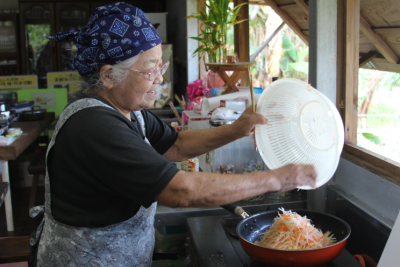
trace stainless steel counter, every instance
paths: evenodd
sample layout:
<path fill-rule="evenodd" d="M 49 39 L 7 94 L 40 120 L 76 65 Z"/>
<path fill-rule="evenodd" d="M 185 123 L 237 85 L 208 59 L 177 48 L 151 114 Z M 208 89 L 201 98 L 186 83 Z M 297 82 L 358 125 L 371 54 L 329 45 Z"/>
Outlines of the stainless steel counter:
<path fill-rule="evenodd" d="M 230 214 L 229 212 L 220 207 L 187 208 L 170 208 L 162 205 L 158 205 L 155 218 L 155 227 L 175 226 L 180 225 L 186 225 L 187 218 L 208 216 L 225 215 Z M 264 200 L 256 202 L 242 201 L 237 202 L 234 204 L 244 207 L 247 212 L 254 213 L 260 212 L 268 209 L 272 209 L 271 210 L 280 208 L 284 203 L 287 210 L 288 209 L 305 209 L 307 205 L 307 196 L 297 196 L 291 195 L 290 198 L 284 199 L 269 199 L 265 197 Z"/>

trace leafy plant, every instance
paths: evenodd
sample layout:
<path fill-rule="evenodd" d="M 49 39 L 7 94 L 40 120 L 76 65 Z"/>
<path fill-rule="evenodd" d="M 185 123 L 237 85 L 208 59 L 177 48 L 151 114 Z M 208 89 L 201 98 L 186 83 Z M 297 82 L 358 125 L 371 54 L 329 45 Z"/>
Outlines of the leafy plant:
<path fill-rule="evenodd" d="M 27 25 L 26 26 L 27 38 L 29 41 L 29 45 L 31 46 L 33 53 L 33 58 L 30 60 L 33 60 L 30 65 L 35 66 L 36 62 L 39 58 L 42 51 L 45 48 L 46 44 L 50 41 L 46 38 L 50 33 L 50 25 L 48 24 L 29 24 Z"/>
<path fill-rule="evenodd" d="M 297 50 L 292 41 L 286 34 L 282 34 L 282 39 L 283 55 L 279 64 L 284 76 L 287 77 L 293 77 L 298 76 L 299 73 L 304 75 L 308 75 L 308 62 L 305 61 L 308 55 L 308 48 L 298 51 Z"/>
<path fill-rule="evenodd" d="M 222 55 L 226 55 L 226 49 L 228 44 L 227 33 L 229 28 L 246 20 L 237 20 L 238 13 L 243 5 L 247 4 L 249 3 L 243 3 L 234 7 L 233 6 L 233 0 L 210 0 L 205 2 L 206 8 L 203 8 L 195 14 L 187 17 L 188 18 L 196 18 L 202 22 L 201 26 L 205 27 L 201 29 L 201 34 L 197 37 L 188 37 L 203 43 L 194 51 L 193 56 L 199 54 L 200 59 L 206 53 L 207 53 L 211 62 L 217 62 L 222 59 Z"/>
<path fill-rule="evenodd" d="M 367 139 L 373 143 L 377 145 L 381 145 L 382 143 L 382 142 L 379 136 L 377 136 L 371 133 L 365 133 L 367 132 L 361 134 Z"/>

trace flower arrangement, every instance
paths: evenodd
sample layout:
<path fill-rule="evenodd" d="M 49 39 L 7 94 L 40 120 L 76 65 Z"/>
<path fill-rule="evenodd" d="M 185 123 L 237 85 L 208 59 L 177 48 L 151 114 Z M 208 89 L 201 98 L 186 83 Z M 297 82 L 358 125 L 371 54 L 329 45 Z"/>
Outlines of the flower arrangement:
<path fill-rule="evenodd" d="M 226 62 L 227 46 L 227 32 L 229 27 L 247 20 L 237 20 L 238 13 L 242 5 L 249 4 L 247 3 L 243 3 L 234 7 L 230 7 L 234 0 L 209 0 L 205 2 L 206 8 L 202 8 L 198 13 L 187 17 L 188 18 L 196 18 L 202 22 L 202 27 L 204 24 L 204 29 L 201 29 L 201 34 L 197 37 L 188 37 L 203 43 L 194 51 L 193 56 L 198 53 L 200 58 L 206 53 L 207 53 L 210 62 Z"/>

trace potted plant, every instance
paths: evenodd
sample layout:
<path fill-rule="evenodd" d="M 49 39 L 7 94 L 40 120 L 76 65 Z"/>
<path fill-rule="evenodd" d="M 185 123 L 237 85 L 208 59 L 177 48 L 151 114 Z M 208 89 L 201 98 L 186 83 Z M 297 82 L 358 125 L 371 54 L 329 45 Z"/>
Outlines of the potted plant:
<path fill-rule="evenodd" d="M 201 33 L 198 37 L 188 37 L 203 43 L 194 51 L 193 56 L 198 53 L 200 58 L 207 54 L 209 62 L 226 62 L 227 46 L 227 32 L 230 27 L 236 24 L 239 24 L 247 19 L 237 20 L 238 14 L 242 6 L 249 3 L 243 3 L 234 7 L 230 5 L 234 0 L 209 0 L 205 2 L 206 8 L 202 8 L 199 12 L 186 18 L 196 18 L 202 22 Z"/>

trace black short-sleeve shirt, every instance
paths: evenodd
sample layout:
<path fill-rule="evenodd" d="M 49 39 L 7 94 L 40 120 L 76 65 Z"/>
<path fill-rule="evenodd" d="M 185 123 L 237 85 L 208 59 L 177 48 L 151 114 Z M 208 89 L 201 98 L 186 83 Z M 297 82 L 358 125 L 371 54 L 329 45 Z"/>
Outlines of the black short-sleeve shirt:
<path fill-rule="evenodd" d="M 69 118 L 59 132 L 55 144 L 49 153 L 47 161 L 51 188 L 51 209 L 53 216 L 56 220 L 66 224 L 81 227 L 102 227 L 124 221 L 134 216 L 141 206 L 148 207 L 153 203 L 155 198 L 166 186 L 178 171 L 174 162 L 170 162 L 162 156 L 176 141 L 178 134 L 175 129 L 163 123 L 157 116 L 145 109 L 141 111 L 146 125 L 146 136 L 152 146 L 145 142 L 141 128 L 133 113 L 131 122 L 113 108 L 103 107 L 92 107 L 81 110 Z M 94 95 L 82 95 L 81 98 L 88 97 L 95 98 L 109 105 L 104 99 Z"/>

